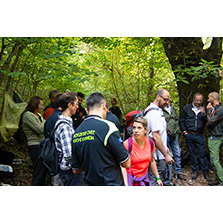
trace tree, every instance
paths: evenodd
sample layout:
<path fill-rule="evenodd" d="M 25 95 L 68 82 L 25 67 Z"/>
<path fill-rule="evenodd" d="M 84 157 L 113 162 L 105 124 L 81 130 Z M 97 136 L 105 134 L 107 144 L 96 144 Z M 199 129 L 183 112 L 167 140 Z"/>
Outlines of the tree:
<path fill-rule="evenodd" d="M 84 43 L 79 45 L 82 53 L 79 59 L 79 65 L 83 68 L 96 73 L 96 75 L 91 76 L 91 78 L 84 83 L 89 93 L 93 91 L 99 91 L 104 93 L 108 100 L 113 96 L 117 96 L 121 110 L 125 114 L 132 110 L 138 109 L 143 110 L 153 100 L 155 91 L 160 87 L 164 87 L 167 86 L 168 90 L 171 89 L 171 96 L 175 96 L 176 89 L 173 80 L 174 76 L 173 74 L 161 42 L 159 38 L 135 37 L 136 38 L 124 37 L 112 37 L 108 38 L 80 38 Z"/>
<path fill-rule="evenodd" d="M 204 102 L 206 102 L 208 94 L 213 91 L 219 92 L 220 88 L 221 73 L 221 69 L 220 64 L 222 56 L 222 37 L 217 37 L 213 38 L 210 46 L 208 49 L 204 49 L 204 43 L 202 42 L 202 38 L 198 37 L 179 38 L 171 37 L 162 37 L 163 44 L 165 51 L 170 63 L 176 79 L 177 83 L 177 87 L 179 96 L 180 111 L 184 106 L 186 104 L 193 100 L 192 99 L 194 93 L 199 92 L 204 95 Z"/>

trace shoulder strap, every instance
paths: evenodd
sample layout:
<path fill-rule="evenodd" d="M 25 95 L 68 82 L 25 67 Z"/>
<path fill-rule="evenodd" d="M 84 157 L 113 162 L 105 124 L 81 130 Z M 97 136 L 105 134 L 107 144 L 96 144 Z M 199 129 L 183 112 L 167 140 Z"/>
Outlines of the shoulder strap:
<path fill-rule="evenodd" d="M 158 108 L 151 107 L 153 108 L 150 108 L 146 110 L 143 111 L 143 116 L 146 116 L 147 113 L 152 110 L 158 110 Z"/>
<path fill-rule="evenodd" d="M 66 121 L 62 121 L 60 122 L 56 125 L 51 133 L 51 136 L 53 136 L 56 130 L 59 126 L 60 124 L 65 123 L 70 124 Z"/>
<path fill-rule="evenodd" d="M 130 154 L 132 150 L 132 137 L 131 137 L 129 138 L 128 139 L 128 150 Z"/>
<path fill-rule="evenodd" d="M 148 138 L 149 140 L 150 145 L 151 149 L 151 157 L 152 155 L 152 151 L 154 143 L 152 139 L 150 138 Z"/>

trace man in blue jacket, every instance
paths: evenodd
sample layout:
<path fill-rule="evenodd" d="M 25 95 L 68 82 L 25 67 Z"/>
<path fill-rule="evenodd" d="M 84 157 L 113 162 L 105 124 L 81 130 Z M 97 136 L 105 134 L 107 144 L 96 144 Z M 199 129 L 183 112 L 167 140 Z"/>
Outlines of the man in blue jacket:
<path fill-rule="evenodd" d="M 198 177 L 199 169 L 199 163 L 200 163 L 200 168 L 202 169 L 203 173 L 204 176 L 207 181 L 210 181 L 209 174 L 209 168 L 206 153 L 204 137 L 203 133 L 207 119 L 206 118 L 206 114 L 205 109 L 202 105 L 203 99 L 203 95 L 199 93 L 195 93 L 192 103 L 187 105 L 184 107 L 180 116 L 179 122 L 180 128 L 184 135 L 186 140 L 187 146 L 189 150 L 190 155 L 191 167 L 193 172 L 192 175 L 192 180 L 194 180 Z M 198 158 L 197 157 L 197 152 L 198 154 Z"/>

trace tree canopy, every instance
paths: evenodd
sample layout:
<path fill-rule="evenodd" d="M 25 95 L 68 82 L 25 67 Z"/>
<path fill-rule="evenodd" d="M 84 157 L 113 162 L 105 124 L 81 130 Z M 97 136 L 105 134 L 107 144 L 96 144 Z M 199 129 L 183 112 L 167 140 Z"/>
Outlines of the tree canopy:
<path fill-rule="evenodd" d="M 154 94 L 157 88 L 163 87 L 170 91 L 173 103 L 178 104 L 179 100 L 181 107 L 191 99 L 190 97 L 193 92 L 198 91 L 205 93 L 208 91 L 221 91 L 222 38 L 217 38 L 209 39 L 211 46 L 204 50 L 204 44 L 201 38 L 177 38 L 121 37 L 88 37 L 83 38 L 79 37 L 51 37 L 47 38 L 33 37 L 2 37 L 0 40 L 0 93 L 1 101 L 3 100 L 4 92 L 17 92 L 23 101 L 27 101 L 32 95 L 38 95 L 44 98 L 45 103 L 47 103 L 49 91 L 57 89 L 63 92 L 67 89 L 73 91 L 81 91 L 87 95 L 95 91 L 99 91 L 103 93 L 109 101 L 112 96 L 117 96 L 121 109 L 124 114 L 132 110 L 138 109 L 142 110 L 153 100 Z"/>

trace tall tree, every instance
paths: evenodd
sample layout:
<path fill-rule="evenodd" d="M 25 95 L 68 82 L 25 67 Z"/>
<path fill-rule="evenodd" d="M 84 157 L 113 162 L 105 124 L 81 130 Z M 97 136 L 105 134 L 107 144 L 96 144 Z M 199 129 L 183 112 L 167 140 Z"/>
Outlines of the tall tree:
<path fill-rule="evenodd" d="M 204 44 L 201 37 L 196 37 L 181 38 L 170 37 L 162 37 L 163 44 L 165 51 L 170 63 L 176 79 L 179 96 L 180 109 L 182 109 L 185 104 L 189 103 L 192 99 L 194 93 L 199 92 L 204 95 L 205 102 L 209 93 L 213 91 L 219 92 L 220 88 L 221 71 L 220 64 L 222 56 L 222 37 L 217 37 L 213 38 L 210 46 L 208 49 L 204 49 Z"/>

